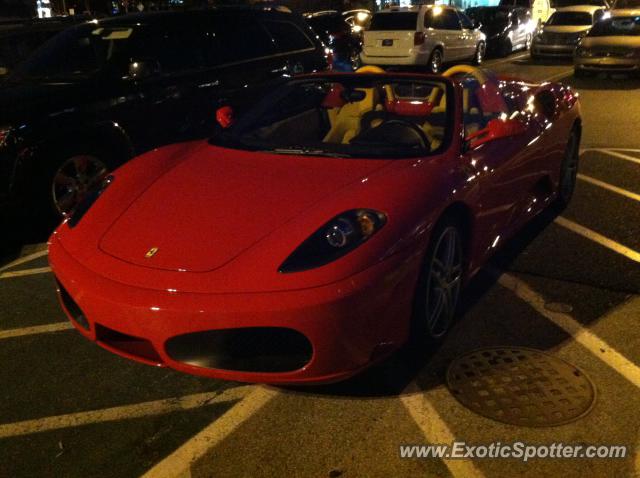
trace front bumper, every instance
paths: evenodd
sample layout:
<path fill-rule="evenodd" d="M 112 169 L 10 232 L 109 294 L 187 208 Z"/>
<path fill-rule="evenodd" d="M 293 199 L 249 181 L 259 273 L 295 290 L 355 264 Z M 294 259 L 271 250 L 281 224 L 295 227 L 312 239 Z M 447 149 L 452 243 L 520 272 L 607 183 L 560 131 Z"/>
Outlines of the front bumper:
<path fill-rule="evenodd" d="M 392 352 L 406 340 L 419 260 L 414 257 L 390 258 L 346 280 L 317 288 L 267 293 L 225 294 L 203 294 L 150 290 L 124 285 L 92 272 L 70 256 L 57 239 L 52 237 L 49 247 L 49 261 L 58 282 L 62 306 L 79 333 L 105 348 L 124 357 L 157 366 L 167 366 L 186 373 L 237 381 L 277 383 L 324 383 L 346 379 Z M 221 357 L 220 344 L 229 338 L 237 348 L 238 340 L 247 342 L 238 367 L 233 364 L 236 357 Z M 264 348 L 265 329 L 276 334 L 277 343 L 268 350 L 265 359 L 251 355 Z M 288 350 L 295 357 L 287 357 Z"/>
<path fill-rule="evenodd" d="M 579 57 L 577 55 L 574 59 L 575 68 L 585 71 L 594 72 L 636 72 L 640 70 L 640 59 L 636 58 L 610 57 Z"/>
<path fill-rule="evenodd" d="M 531 47 L 531 54 L 535 56 L 546 57 L 571 57 L 573 54 L 577 44 L 543 44 L 534 42 Z"/>

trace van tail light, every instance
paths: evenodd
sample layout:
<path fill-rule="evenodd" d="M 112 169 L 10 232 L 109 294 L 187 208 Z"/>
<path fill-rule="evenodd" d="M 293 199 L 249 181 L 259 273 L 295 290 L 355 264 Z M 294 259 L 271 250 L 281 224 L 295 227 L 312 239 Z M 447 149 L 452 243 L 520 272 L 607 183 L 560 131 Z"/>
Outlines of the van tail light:
<path fill-rule="evenodd" d="M 418 46 L 423 44 L 425 40 L 425 34 L 422 32 L 416 32 L 414 36 L 414 46 Z"/>

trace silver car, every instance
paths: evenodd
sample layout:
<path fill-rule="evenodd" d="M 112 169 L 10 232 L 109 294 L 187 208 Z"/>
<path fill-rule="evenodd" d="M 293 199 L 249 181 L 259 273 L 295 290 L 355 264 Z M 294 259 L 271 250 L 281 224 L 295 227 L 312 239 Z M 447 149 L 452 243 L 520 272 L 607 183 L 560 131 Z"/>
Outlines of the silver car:
<path fill-rule="evenodd" d="M 439 5 L 421 5 L 416 7 L 393 8 L 377 12 L 373 15 L 370 26 L 364 33 L 364 43 L 361 58 L 363 64 L 382 65 L 415 65 L 424 66 L 433 73 L 441 71 L 444 62 L 473 60 L 475 64 L 480 64 L 484 58 L 486 37 L 463 12 L 451 7 Z"/>
<path fill-rule="evenodd" d="M 576 50 L 574 57 L 574 66 L 575 76 L 582 77 L 599 72 L 640 72 L 640 9 L 638 10 L 613 10 L 610 17 L 598 23 L 580 43 Z"/>
<path fill-rule="evenodd" d="M 536 59 L 546 57 L 572 57 L 577 44 L 587 34 L 594 24 L 605 16 L 605 8 L 594 6 L 573 6 L 558 9 L 544 25 L 539 33 L 534 36 L 531 48 L 531 58 Z"/>

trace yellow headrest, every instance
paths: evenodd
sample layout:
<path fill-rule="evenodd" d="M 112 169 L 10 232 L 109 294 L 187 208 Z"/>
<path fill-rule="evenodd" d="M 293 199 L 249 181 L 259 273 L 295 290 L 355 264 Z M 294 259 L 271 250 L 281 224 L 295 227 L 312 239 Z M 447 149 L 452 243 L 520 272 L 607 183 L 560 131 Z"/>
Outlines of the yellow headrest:
<path fill-rule="evenodd" d="M 356 73 L 385 73 L 384 69 L 378 66 L 372 65 L 367 65 L 362 67 L 360 67 L 357 71 L 356 69 Z"/>

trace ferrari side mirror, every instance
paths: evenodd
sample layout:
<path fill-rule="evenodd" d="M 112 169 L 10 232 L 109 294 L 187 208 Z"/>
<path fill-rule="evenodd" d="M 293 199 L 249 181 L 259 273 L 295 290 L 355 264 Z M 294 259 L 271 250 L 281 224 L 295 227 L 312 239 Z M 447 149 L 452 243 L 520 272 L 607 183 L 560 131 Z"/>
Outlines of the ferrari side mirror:
<path fill-rule="evenodd" d="M 234 121 L 234 112 L 232 107 L 228 106 L 223 106 L 218 108 L 216 112 L 216 120 L 219 125 L 224 129 L 228 128 L 233 125 Z"/>
<path fill-rule="evenodd" d="M 519 136 L 526 131 L 526 126 L 520 121 L 516 119 L 493 119 L 488 122 L 486 127 L 470 135 L 465 138 L 465 143 L 467 143 L 469 149 L 475 149 L 481 145 L 495 140 Z"/>

